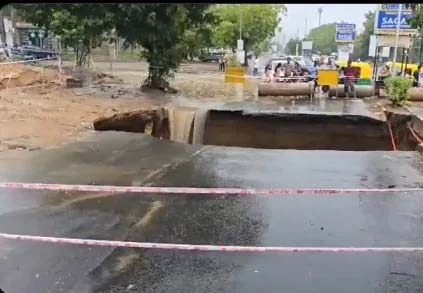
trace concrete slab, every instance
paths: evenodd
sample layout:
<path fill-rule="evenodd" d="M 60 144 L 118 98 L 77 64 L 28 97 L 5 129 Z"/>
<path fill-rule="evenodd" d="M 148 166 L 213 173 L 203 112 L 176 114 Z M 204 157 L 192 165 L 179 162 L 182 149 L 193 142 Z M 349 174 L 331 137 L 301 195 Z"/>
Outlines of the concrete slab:
<path fill-rule="evenodd" d="M 0 190 L 0 231 L 4 232 L 88 238 L 186 243 L 240 245 L 355 246 L 423 246 L 423 198 L 420 194 L 360 195 L 328 197 L 305 195 L 301 197 L 241 197 L 126 195 L 83 199 L 89 194 Z M 423 254 L 274 254 L 270 255 L 226 253 L 172 252 L 66 246 L 8 241 L 0 241 L 0 287 L 7 292 L 94 292 L 121 292 L 129 287 L 139 292 L 417 292 L 423 287 Z M 155 139 L 139 134 L 106 132 L 97 134 L 88 140 L 49 150 L 30 152 L 15 157 L 12 153 L 0 153 L 0 180 L 67 183 L 133 185 L 227 187 L 327 187 L 342 188 L 419 187 L 423 178 L 421 157 L 415 152 L 356 152 L 265 150 L 184 145 Z M 165 207 L 141 232 L 134 226 L 158 199 Z"/>

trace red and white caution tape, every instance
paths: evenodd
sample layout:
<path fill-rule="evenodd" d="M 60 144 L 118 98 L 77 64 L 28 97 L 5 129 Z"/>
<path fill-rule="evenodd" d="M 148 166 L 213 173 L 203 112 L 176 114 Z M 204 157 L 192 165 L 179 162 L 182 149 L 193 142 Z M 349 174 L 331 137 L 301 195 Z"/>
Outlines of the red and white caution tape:
<path fill-rule="evenodd" d="M 303 252 L 348 252 L 352 253 L 375 252 L 423 252 L 423 247 L 300 247 L 290 247 L 278 246 L 270 247 L 232 246 L 203 245 L 187 244 L 161 243 L 138 242 L 103 240 L 64 238 L 37 236 L 23 235 L 0 233 L 0 238 L 12 240 L 23 240 L 47 243 L 64 244 L 70 244 L 92 246 L 123 247 L 132 248 L 157 249 L 164 250 L 206 251 L 233 252 L 284 252 L 288 253 Z"/>
<path fill-rule="evenodd" d="M 7 182 L 0 183 L 0 188 L 11 189 L 47 190 L 58 191 L 73 191 L 96 192 L 125 193 L 148 193 L 171 194 L 184 194 L 201 195 L 205 194 L 216 195 L 303 195 L 301 194 L 318 195 L 349 194 L 366 193 L 374 193 L 381 194 L 388 193 L 411 192 L 423 192 L 423 188 L 388 188 L 376 189 L 354 188 L 346 189 L 348 188 L 325 188 L 321 189 L 305 188 L 207 188 L 185 187 L 159 187 L 137 186 L 112 186 L 90 185 L 77 185 L 57 184 L 35 183 Z"/>

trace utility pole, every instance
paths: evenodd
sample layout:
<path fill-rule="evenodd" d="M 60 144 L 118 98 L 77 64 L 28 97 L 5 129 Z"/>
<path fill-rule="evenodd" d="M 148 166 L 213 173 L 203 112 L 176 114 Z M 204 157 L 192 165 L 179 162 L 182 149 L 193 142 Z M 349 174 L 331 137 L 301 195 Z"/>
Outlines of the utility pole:
<path fill-rule="evenodd" d="M 240 11 L 240 33 L 239 38 L 241 41 L 242 37 L 242 19 L 243 17 L 242 4 L 239 5 L 241 5 L 240 8 L 241 8 Z"/>
<path fill-rule="evenodd" d="M 308 22 L 307 16 L 305 19 L 305 27 L 304 38 L 308 37 L 307 36 Z"/>
<path fill-rule="evenodd" d="M 401 20 L 402 4 L 400 3 L 398 8 L 397 23 L 396 31 L 395 44 L 393 60 L 393 64 L 392 69 L 391 67 L 394 76 L 396 75 L 397 71 L 396 67 L 397 53 L 399 38 L 400 24 Z"/>
<path fill-rule="evenodd" d="M 321 24 L 321 19 L 322 11 L 323 11 L 322 7 L 320 7 L 318 8 L 319 18 L 319 27 Z"/>

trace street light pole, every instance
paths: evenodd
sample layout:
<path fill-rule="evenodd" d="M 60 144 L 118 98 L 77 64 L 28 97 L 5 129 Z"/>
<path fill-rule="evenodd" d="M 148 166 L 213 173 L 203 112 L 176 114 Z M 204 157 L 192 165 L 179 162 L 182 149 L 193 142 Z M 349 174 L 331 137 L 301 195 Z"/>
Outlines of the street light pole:
<path fill-rule="evenodd" d="M 243 18 L 242 20 L 243 16 L 242 5 L 241 3 L 240 6 L 241 4 L 240 9 L 241 7 L 240 12 L 240 33 L 239 38 L 241 41 L 242 37 L 242 22 Z"/>
<path fill-rule="evenodd" d="M 319 18 L 319 27 L 321 24 L 321 19 L 322 9 L 323 11 L 322 7 L 320 7 L 318 8 Z"/>
<path fill-rule="evenodd" d="M 397 53 L 398 46 L 399 40 L 399 35 L 401 18 L 402 8 L 402 4 L 399 4 L 397 19 L 396 35 L 395 42 L 394 54 L 393 58 L 393 62 L 392 71 L 394 76 L 396 75 L 397 71 L 396 67 Z"/>

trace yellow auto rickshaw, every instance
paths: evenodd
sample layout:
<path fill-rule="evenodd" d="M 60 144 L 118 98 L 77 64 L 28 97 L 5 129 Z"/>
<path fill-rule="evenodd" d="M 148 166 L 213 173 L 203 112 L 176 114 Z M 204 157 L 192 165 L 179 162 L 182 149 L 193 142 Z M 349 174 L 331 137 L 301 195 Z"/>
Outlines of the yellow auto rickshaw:
<path fill-rule="evenodd" d="M 416 71 L 418 66 L 418 64 L 412 64 L 408 63 L 407 65 L 407 69 L 411 69 L 411 71 L 412 73 Z M 405 70 L 405 63 L 396 62 L 395 65 L 396 69 L 397 67 L 398 73 L 401 69 L 401 65 L 404 72 Z M 387 64 L 391 69 L 392 67 L 393 62 L 386 62 L 386 66 Z"/>

